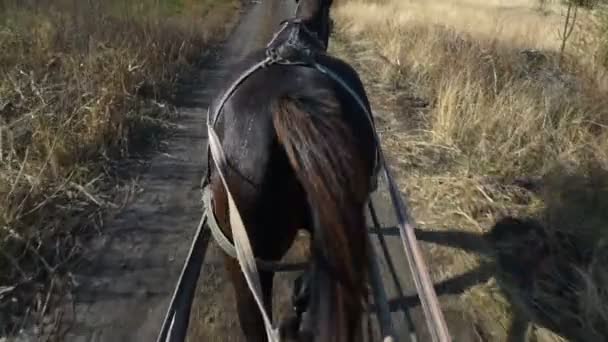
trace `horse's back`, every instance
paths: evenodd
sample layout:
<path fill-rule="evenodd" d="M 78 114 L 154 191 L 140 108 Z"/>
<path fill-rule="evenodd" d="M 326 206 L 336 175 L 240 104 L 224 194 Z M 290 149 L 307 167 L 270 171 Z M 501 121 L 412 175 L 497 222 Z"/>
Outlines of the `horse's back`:
<path fill-rule="evenodd" d="M 220 125 L 218 130 L 229 162 L 249 181 L 255 184 L 262 184 L 267 176 L 266 170 L 272 158 L 278 158 L 274 154 L 281 153 L 281 149 L 277 146 L 276 135 L 274 131 L 272 113 L 273 103 L 284 97 L 304 101 L 317 101 L 326 96 L 334 97 L 341 107 L 345 122 L 353 129 L 353 134 L 360 142 L 362 154 L 373 155 L 374 144 L 368 118 L 365 112 L 342 86 L 315 68 L 308 66 L 286 65 L 275 64 L 257 70 L 243 80 L 235 89 L 224 105 L 218 121 Z M 331 56 L 322 54 L 317 57 L 317 62 L 329 69 L 341 78 L 358 96 L 369 109 L 369 105 L 362 82 L 354 69 L 342 60 Z M 231 88 L 236 81 L 254 65 L 265 58 L 264 51 L 258 51 L 251 54 L 232 67 L 221 93 Z M 219 104 L 215 101 L 210 108 L 214 108 Z M 222 96 L 214 98 L 218 101 Z"/>

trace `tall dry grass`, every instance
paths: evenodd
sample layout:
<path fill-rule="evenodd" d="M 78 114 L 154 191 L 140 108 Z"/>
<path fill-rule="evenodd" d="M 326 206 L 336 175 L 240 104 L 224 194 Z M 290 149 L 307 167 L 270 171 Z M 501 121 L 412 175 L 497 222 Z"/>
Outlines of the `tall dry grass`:
<path fill-rule="evenodd" d="M 79 1 L 57 0 L 0 0 L 0 334 L 9 333 L 29 318 L 40 318 L 49 307 L 51 293 L 62 287 L 70 265 L 82 251 L 80 236 L 93 234 L 102 221 L 101 210 L 113 207 L 110 195 L 114 182 L 111 170 L 113 161 L 154 145 L 166 125 L 169 105 L 179 77 L 198 63 L 211 43 L 224 35 L 235 17 L 238 1 L 198 0 Z"/>
<path fill-rule="evenodd" d="M 426 248 L 437 282 L 482 269 L 489 261 L 494 269 L 492 277 L 458 290 L 461 299 L 455 308 L 471 317 L 483 340 L 504 341 L 520 333 L 509 327 L 521 320 L 534 322 L 534 335 L 543 342 L 565 337 L 574 340 L 602 340 L 607 338 L 608 285 L 606 268 L 603 263 L 608 232 L 608 106 L 608 84 L 602 54 L 606 37 L 596 30 L 594 13 L 582 11 L 579 19 L 581 23 L 566 51 L 565 63 L 558 65 L 559 32 L 563 11 L 558 2 L 549 4 L 539 12 L 536 1 L 418 0 L 342 0 L 333 13 L 338 29 L 332 50 L 356 65 L 362 74 L 376 110 L 383 143 L 399 176 L 399 182 L 410 198 L 414 215 L 427 233 L 461 231 L 477 241 L 490 258 L 471 250 L 454 249 L 458 241 L 444 241 Z M 523 234 L 505 242 L 487 238 L 504 217 L 534 218 L 544 228 L 533 238 Z M 514 224 L 507 231 L 514 232 L 521 227 Z"/>

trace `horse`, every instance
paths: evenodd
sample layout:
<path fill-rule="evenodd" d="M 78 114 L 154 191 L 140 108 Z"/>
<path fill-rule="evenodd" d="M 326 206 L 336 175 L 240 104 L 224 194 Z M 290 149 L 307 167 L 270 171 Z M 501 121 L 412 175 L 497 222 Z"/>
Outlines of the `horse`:
<path fill-rule="evenodd" d="M 367 304 L 368 242 L 364 210 L 376 180 L 377 147 L 371 119 L 367 115 L 371 110 L 363 85 L 356 71 L 345 62 L 326 53 L 331 28 L 330 11 L 332 0 L 298 0 L 295 18 L 286 22 L 272 42 L 279 44 L 293 38 L 294 29 L 301 33 L 296 40 L 313 52 L 316 63 L 330 70 L 348 85 L 366 107 L 367 113 L 345 87 L 311 66 L 273 64 L 259 69 L 242 81 L 222 104 L 215 128 L 228 165 L 222 172 L 244 223 L 255 257 L 260 260 L 277 261 L 284 256 L 301 228 L 311 235 L 310 260 L 307 266 L 305 299 L 309 329 L 300 329 L 296 336 L 299 340 L 330 341 L 358 341 L 363 338 L 362 317 Z M 241 330 L 250 342 L 267 340 L 263 319 L 236 259 L 225 254 L 225 265 L 234 291 Z M 213 197 L 212 210 L 224 235 L 232 241 L 227 191 L 215 166 L 209 163 L 207 182 Z M 266 49 L 259 49 L 236 63 L 226 83 L 231 85 L 252 65 L 266 57 Z M 272 314 L 273 271 L 261 269 L 259 273 L 265 307 L 268 313 Z M 219 105 L 216 97 L 210 108 Z"/>

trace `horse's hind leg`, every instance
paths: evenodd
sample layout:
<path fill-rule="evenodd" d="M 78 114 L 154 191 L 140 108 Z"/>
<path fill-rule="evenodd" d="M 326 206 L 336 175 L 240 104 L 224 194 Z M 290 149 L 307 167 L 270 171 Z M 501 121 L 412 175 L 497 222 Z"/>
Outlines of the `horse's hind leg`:
<path fill-rule="evenodd" d="M 230 276 L 236 299 L 236 304 L 241 328 L 246 337 L 246 340 L 250 342 L 266 342 L 267 339 L 263 320 L 256 302 L 252 293 L 247 284 L 246 280 L 241 271 L 237 260 L 229 256 L 225 256 L 225 261 L 226 267 Z M 274 272 L 270 272 L 259 270 L 260 279 L 262 287 L 265 307 L 272 320 L 272 291 Z"/>

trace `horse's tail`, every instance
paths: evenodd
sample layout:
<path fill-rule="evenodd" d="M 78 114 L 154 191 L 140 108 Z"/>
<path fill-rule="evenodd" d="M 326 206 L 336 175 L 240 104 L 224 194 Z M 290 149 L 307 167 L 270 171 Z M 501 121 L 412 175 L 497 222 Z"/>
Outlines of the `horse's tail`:
<path fill-rule="evenodd" d="M 282 97 L 273 106 L 273 121 L 279 143 L 283 146 L 297 178 L 304 188 L 307 196 L 314 227 L 313 233 L 311 274 L 312 278 L 309 307 L 317 341 L 355 341 L 361 332 L 361 314 L 366 301 L 367 259 L 367 241 L 364 208 L 368 196 L 371 173 L 370 161 L 362 159 L 363 154 L 358 150 L 352 127 L 344 122 L 348 114 L 342 112 L 333 92 L 323 89 L 309 90 L 305 93 Z"/>

